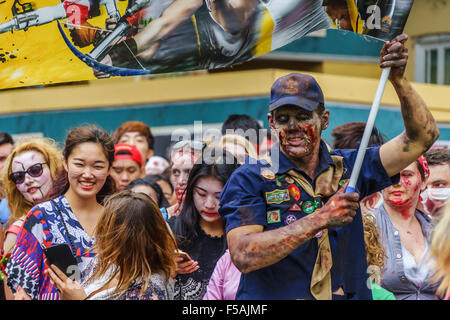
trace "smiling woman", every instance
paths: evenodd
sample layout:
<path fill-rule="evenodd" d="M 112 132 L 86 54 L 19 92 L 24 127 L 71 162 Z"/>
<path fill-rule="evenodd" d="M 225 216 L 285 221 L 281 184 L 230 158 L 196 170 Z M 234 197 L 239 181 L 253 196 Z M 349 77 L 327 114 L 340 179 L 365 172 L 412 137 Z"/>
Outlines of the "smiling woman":
<path fill-rule="evenodd" d="M 41 203 L 30 210 L 23 224 L 23 228 L 18 235 L 16 246 L 12 252 L 11 259 L 7 267 L 8 279 L 7 283 L 15 295 L 15 299 L 28 299 L 51 300 L 59 298 L 59 293 L 51 283 L 48 275 L 44 274 L 45 264 L 45 255 L 42 248 L 47 248 L 56 244 L 68 244 L 77 261 L 78 267 L 81 273 L 94 255 L 91 249 L 94 243 L 93 234 L 95 227 L 103 209 L 101 203 L 104 197 L 110 193 L 114 185 L 109 175 L 110 168 L 114 158 L 114 147 L 112 139 L 105 131 L 94 126 L 77 127 L 68 133 L 63 152 L 63 165 L 64 169 L 54 182 L 52 190 L 45 199 L 51 199 Z M 14 179 L 22 179 L 17 173 Z M 73 277 L 80 277 L 76 273 Z"/>

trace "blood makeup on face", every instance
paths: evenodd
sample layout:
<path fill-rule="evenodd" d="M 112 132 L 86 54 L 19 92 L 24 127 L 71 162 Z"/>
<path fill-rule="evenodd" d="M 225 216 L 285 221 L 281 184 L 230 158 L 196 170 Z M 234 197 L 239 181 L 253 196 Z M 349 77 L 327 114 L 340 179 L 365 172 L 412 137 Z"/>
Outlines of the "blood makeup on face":
<path fill-rule="evenodd" d="M 320 119 L 314 112 L 307 112 L 295 106 L 294 109 L 276 110 L 275 123 L 281 148 L 289 155 L 295 157 L 300 157 L 309 154 L 314 148 L 318 141 L 318 134 Z"/>
<path fill-rule="evenodd" d="M 401 213 L 403 218 L 407 219 L 410 215 L 410 209 L 415 208 L 417 205 L 420 193 L 420 188 L 422 184 L 422 180 L 419 172 L 415 163 L 414 163 L 409 166 L 400 172 L 400 180 L 399 184 L 387 188 L 383 190 L 383 197 L 386 202 L 390 206 L 394 208 Z"/>
<path fill-rule="evenodd" d="M 183 154 L 174 153 L 172 160 L 172 167 L 171 171 L 172 171 L 170 179 L 177 197 L 177 201 L 181 202 L 183 199 L 184 192 L 187 185 L 187 181 L 191 170 L 195 162 L 195 158 L 189 153 L 181 153 Z"/>
<path fill-rule="evenodd" d="M 17 188 L 21 193 L 25 199 L 33 203 L 34 203 L 46 197 L 53 184 L 49 168 L 47 164 L 43 164 L 43 173 L 38 177 L 31 177 L 27 172 L 24 182 L 16 185 Z M 43 155 L 37 151 L 26 151 L 15 156 L 11 166 L 12 172 L 25 171 L 32 166 L 39 163 L 46 163 Z"/>
<path fill-rule="evenodd" d="M 220 192 L 222 191 L 223 187 L 222 183 L 214 177 L 208 177 L 203 177 L 199 179 L 194 188 L 194 193 L 193 198 L 195 206 L 200 215 L 201 219 L 207 222 L 214 222 L 221 218 L 220 214 L 218 213 L 220 198 Z"/>

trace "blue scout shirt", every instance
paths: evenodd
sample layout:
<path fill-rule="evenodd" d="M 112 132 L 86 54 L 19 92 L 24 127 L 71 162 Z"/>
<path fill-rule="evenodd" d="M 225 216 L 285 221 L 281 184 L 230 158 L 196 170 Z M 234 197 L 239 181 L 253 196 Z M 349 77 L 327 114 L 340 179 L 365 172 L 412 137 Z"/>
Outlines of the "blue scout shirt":
<path fill-rule="evenodd" d="M 295 169 L 303 175 L 315 189 L 315 183 L 305 173 L 297 169 L 283 154 L 279 152 L 279 169 L 273 177 L 267 169 L 271 166 L 265 161 L 246 163 L 234 171 L 221 193 L 219 212 L 226 221 L 226 232 L 237 227 L 247 225 L 262 225 L 266 231 L 279 228 L 291 223 L 311 213 L 322 206 L 329 198 L 313 198 L 284 174 L 291 169 Z M 310 292 L 311 279 L 318 251 L 318 240 L 314 238 L 300 246 L 284 259 L 270 266 L 242 275 L 236 298 L 241 300 L 264 299 L 314 299 Z M 333 263 L 331 271 L 332 285 L 332 293 L 342 287 L 346 294 L 345 299 L 373 299 L 367 283 L 368 275 L 362 220 L 360 209 L 352 222 L 342 227 L 329 229 L 329 237 Z M 378 146 L 367 149 L 357 186 L 361 199 L 371 194 L 398 182 L 398 175 L 390 179 L 381 163 Z M 326 144 L 321 140 L 318 166 L 315 178 L 321 173 L 334 164 L 331 155 L 342 156 L 344 169 L 341 180 L 350 178 L 357 153 L 356 149 L 328 151 Z M 274 161 L 274 152 L 278 152 L 278 146 L 276 145 L 271 149 L 272 161 Z M 334 299 L 343 298 L 333 295 Z"/>

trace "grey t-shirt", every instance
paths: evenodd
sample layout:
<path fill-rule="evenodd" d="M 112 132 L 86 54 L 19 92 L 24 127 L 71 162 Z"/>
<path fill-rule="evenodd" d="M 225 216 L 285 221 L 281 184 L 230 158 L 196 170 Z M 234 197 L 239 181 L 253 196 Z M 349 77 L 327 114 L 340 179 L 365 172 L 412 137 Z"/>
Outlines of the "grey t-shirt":
<path fill-rule="evenodd" d="M 378 231 L 380 235 L 380 239 L 386 250 L 386 257 L 381 286 L 394 294 L 397 300 L 435 300 L 440 298 L 434 296 L 439 283 L 429 283 L 433 271 L 429 267 L 431 263 L 428 259 L 426 253 L 423 255 L 419 264 L 414 266 L 415 263 L 414 258 L 411 262 L 411 255 L 403 246 L 400 239 L 400 233 L 394 226 L 390 218 L 383 205 L 373 211 L 376 218 L 376 223 Z M 432 230 L 432 225 L 430 219 L 424 214 L 416 209 L 415 215 L 421 226 L 428 247 Z"/>

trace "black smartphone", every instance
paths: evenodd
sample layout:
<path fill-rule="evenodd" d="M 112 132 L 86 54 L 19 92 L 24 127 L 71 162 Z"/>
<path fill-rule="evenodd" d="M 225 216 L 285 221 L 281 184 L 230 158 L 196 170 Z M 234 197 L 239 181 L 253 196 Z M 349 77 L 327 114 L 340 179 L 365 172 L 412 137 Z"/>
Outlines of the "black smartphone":
<path fill-rule="evenodd" d="M 45 255 L 47 259 L 49 265 L 54 265 L 56 266 L 69 277 L 73 276 L 77 272 L 78 275 L 80 271 L 76 259 L 73 255 L 69 245 L 65 243 L 63 244 L 57 244 L 43 249 Z"/>

